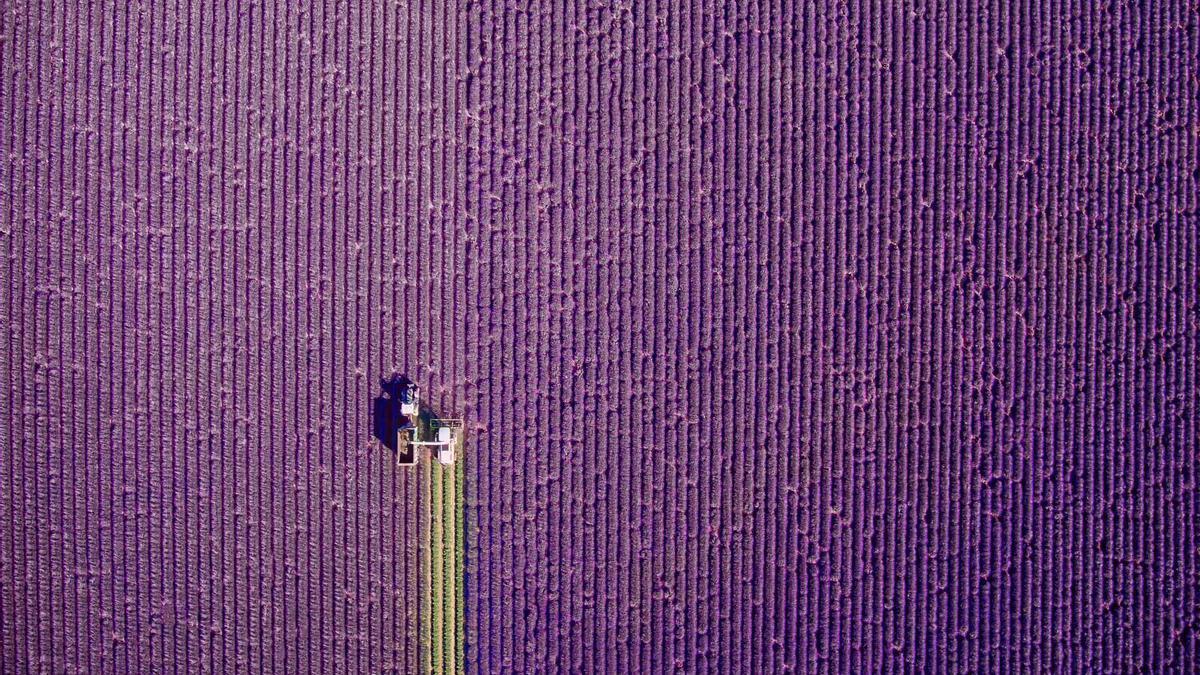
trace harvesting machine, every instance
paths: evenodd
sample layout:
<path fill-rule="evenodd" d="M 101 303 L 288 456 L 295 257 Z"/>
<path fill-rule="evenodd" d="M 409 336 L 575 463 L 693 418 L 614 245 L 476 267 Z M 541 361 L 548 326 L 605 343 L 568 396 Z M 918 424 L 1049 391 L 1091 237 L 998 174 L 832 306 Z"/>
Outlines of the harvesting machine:
<path fill-rule="evenodd" d="M 419 388 L 412 382 L 406 384 L 400 392 L 400 419 L 397 428 L 397 465 L 412 466 L 417 464 L 422 449 L 430 449 L 440 464 L 449 465 L 453 464 L 461 444 L 463 423 L 461 419 L 441 418 L 433 417 L 429 411 L 421 405 Z"/>

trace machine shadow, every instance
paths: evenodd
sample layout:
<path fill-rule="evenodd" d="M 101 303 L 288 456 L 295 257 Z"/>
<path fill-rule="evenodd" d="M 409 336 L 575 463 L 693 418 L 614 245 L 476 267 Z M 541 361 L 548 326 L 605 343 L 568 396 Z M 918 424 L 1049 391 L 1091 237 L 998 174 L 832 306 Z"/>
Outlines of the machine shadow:
<path fill-rule="evenodd" d="M 393 375 L 389 378 L 381 381 L 382 394 L 376 397 L 373 402 L 373 435 L 382 445 L 393 453 L 397 452 L 397 432 L 403 419 L 400 397 L 403 390 L 413 383 L 410 379 L 401 375 Z"/>

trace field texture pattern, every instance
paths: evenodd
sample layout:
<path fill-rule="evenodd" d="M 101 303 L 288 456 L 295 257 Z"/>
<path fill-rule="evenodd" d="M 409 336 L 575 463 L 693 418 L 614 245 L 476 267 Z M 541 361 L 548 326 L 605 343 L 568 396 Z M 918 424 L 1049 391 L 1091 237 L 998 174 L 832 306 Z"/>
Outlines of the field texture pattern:
<path fill-rule="evenodd" d="M 1200 427 L 1200 7 L 1192 0 L 898 2 L 746 0 L 288 2 L 0 0 L 0 672 L 413 672 L 422 660 L 420 472 L 400 469 L 373 436 L 372 402 L 393 372 L 412 376 L 439 414 L 465 417 L 470 447 L 463 478 L 463 661 L 470 672 L 1200 670 Z"/>

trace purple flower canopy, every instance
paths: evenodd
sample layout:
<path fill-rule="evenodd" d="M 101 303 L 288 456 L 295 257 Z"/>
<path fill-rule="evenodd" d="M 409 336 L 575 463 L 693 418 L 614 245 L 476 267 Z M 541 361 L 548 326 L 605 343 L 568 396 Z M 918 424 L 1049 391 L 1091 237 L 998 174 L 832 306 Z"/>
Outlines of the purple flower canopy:
<path fill-rule="evenodd" d="M 471 672 L 1198 671 L 1197 419 L 1200 412 L 1200 40 L 1195 9 L 1184 2 L 616 2 L 166 2 L 101 5 L 48 0 L 5 5 L 0 29 L 0 672 L 413 672 L 421 665 L 416 472 L 395 466 L 395 398 L 379 387 L 397 372 L 413 377 L 431 411 L 461 420 L 465 439 L 465 662 Z"/>

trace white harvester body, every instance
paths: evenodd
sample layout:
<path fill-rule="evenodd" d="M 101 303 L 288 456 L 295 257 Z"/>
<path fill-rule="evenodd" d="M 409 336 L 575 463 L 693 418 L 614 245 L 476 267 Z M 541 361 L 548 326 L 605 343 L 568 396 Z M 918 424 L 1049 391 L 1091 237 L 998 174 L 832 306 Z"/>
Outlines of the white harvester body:
<path fill-rule="evenodd" d="M 438 429 L 437 441 L 440 445 L 438 452 L 438 460 L 443 465 L 451 465 L 455 460 L 455 437 L 454 430 L 448 426 L 443 426 Z"/>

